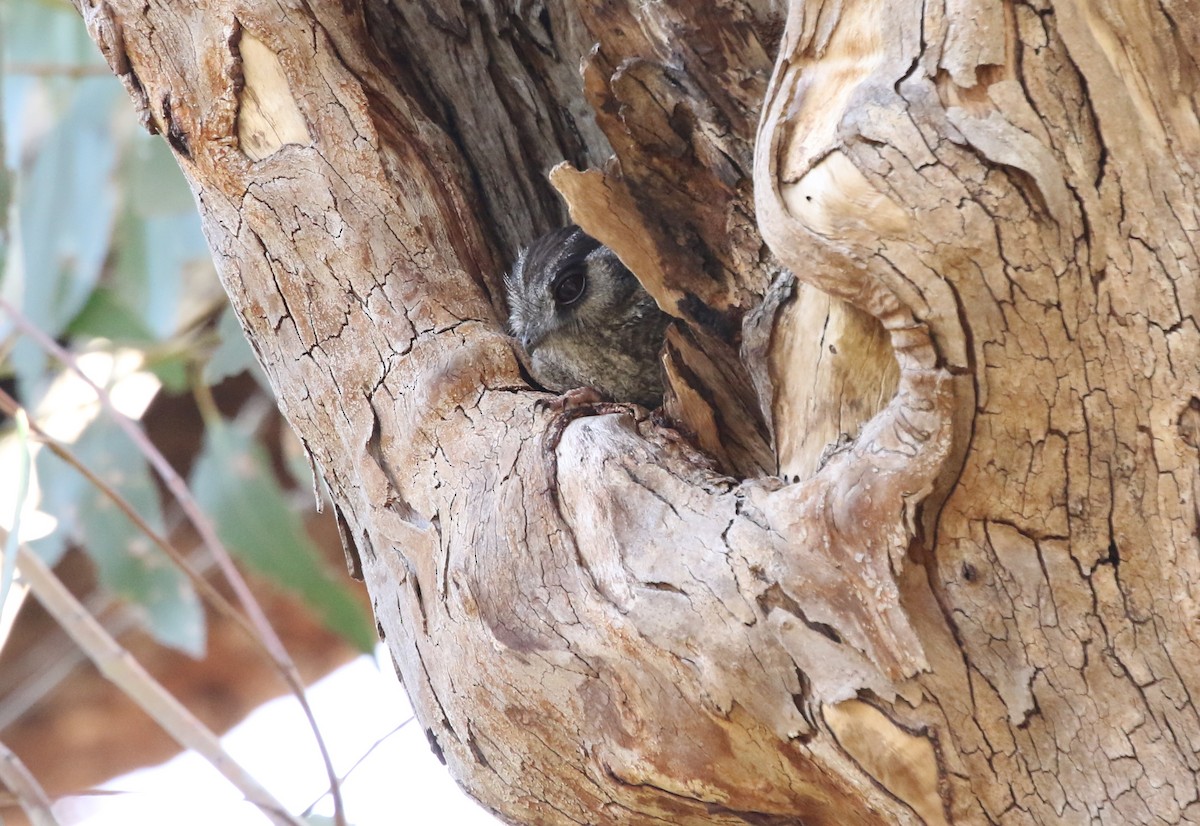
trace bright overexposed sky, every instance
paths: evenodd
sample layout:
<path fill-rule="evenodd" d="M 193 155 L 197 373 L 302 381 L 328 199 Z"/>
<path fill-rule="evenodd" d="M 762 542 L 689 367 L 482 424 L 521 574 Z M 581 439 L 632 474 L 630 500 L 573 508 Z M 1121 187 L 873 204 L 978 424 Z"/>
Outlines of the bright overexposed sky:
<path fill-rule="evenodd" d="M 119 794 L 66 798 L 55 804 L 54 811 L 63 826 L 213 826 L 258 826 L 271 823 L 203 759 L 190 752 L 162 764 L 130 773 L 102 785 L 103 790 L 120 790 Z M 347 816 L 352 826 L 430 825 L 495 826 L 500 823 L 462 793 L 433 754 L 419 724 L 414 720 L 386 739 L 351 773 L 342 786 Z M 378 649 L 377 659 L 363 656 L 336 671 L 310 688 L 309 699 L 339 775 L 344 775 L 358 759 L 412 714 L 408 699 L 396 677 L 385 649 Z M 328 785 L 310 730 L 294 698 L 286 697 L 266 703 L 221 740 L 230 754 L 294 814 L 304 811 Z M 317 814 L 333 813 L 328 796 L 314 809 Z"/>

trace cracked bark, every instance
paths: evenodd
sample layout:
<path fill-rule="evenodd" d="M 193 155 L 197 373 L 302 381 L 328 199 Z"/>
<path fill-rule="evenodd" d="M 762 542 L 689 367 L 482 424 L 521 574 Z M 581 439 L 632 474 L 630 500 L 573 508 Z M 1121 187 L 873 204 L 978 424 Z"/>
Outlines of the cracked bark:
<path fill-rule="evenodd" d="M 1200 377 L 1197 318 L 1200 19 L 1192 7 L 1063 3 L 921 5 L 910 0 L 545 3 L 151 3 L 81 0 L 90 31 L 140 107 L 143 121 L 166 136 L 192 184 L 224 283 L 289 418 L 326 478 L 385 636 L 431 743 L 469 793 L 511 823 L 1183 823 L 1200 821 L 1197 499 Z M 501 272 L 519 244 L 565 218 L 544 175 L 564 158 L 552 177 L 579 223 L 617 250 L 679 324 L 668 350 L 670 426 L 628 407 L 561 408 L 527 387 L 499 323 Z"/>

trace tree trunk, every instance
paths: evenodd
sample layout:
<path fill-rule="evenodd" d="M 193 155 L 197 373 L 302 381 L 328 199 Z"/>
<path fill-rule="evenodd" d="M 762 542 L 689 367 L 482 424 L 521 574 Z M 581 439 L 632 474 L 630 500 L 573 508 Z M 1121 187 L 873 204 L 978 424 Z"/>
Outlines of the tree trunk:
<path fill-rule="evenodd" d="M 510 0 L 333 4 L 82 0 L 90 31 L 190 178 L 222 278 L 289 418 L 331 489 L 350 553 L 431 744 L 470 793 L 510 823 L 1179 823 L 1200 821 L 1200 651 L 1198 209 L 1200 19 L 1195 6 L 1061 0 L 1029 5 L 901 0 L 773 3 L 769 0 L 549 2 Z M 528 386 L 502 327 L 502 274 L 520 244 L 565 220 L 545 173 L 565 157 L 552 177 L 576 221 L 620 254 L 676 323 L 664 355 L 671 386 L 664 419 L 627 405 L 552 404 Z"/>

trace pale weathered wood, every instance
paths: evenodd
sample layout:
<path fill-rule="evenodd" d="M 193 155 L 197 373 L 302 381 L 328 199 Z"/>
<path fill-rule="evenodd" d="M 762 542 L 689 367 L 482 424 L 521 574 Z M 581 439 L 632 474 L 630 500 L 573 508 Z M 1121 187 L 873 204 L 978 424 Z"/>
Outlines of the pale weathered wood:
<path fill-rule="evenodd" d="M 466 789 L 508 821 L 527 823 L 1182 823 L 1200 821 L 1200 720 L 1192 696 L 1200 683 L 1197 417 L 1200 395 L 1197 283 L 1200 23 L 1195 10 L 1066 1 L 1030 6 L 873 0 L 771 2 L 375 3 L 362 7 L 212 0 L 186 5 L 102 1 L 83 9 L 93 35 L 191 178 L 223 280 L 289 417 L 330 485 L 385 636 L 431 742 Z M 500 275 L 519 244 L 564 218 L 544 175 L 564 159 L 554 178 L 576 220 L 619 252 L 678 323 L 668 361 L 680 431 L 629 406 L 555 403 L 528 389 L 501 325 Z M 801 297 L 814 287 L 833 297 L 827 311 Z"/>
<path fill-rule="evenodd" d="M 984 4 L 956 3 L 943 16 L 900 2 L 847 6 L 835 25 L 819 28 L 799 7 L 779 66 L 772 110 L 781 112 L 777 189 L 759 177 L 760 219 L 766 236 L 798 250 L 840 248 L 853 263 L 855 279 L 824 278 L 817 283 L 843 294 L 857 289 L 863 271 L 894 290 L 932 330 L 942 361 L 971 381 L 960 389 L 962 471 L 937 525 L 936 544 L 923 558 L 958 651 L 933 662 L 914 708 L 893 708 L 903 726 L 936 734 L 947 799 L 959 819 L 1004 822 L 1194 822 L 1198 817 L 1196 775 L 1200 731 L 1192 697 L 1200 664 L 1196 621 L 1196 452 L 1182 443 L 1175 423 L 1198 387 L 1195 163 L 1197 159 L 1195 40 L 1169 34 L 1196 30 L 1195 10 L 1180 10 L 1179 20 L 1136 4 L 1017 6 L 1000 13 Z M 857 172 L 830 189 L 829 158 L 848 158 Z M 887 207 L 863 214 L 864 191 L 886 200 Z"/>

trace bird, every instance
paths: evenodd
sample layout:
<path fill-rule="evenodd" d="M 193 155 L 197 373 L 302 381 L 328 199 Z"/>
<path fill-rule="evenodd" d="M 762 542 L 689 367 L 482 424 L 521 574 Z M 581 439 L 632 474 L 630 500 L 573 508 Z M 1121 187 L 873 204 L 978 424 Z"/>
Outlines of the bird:
<path fill-rule="evenodd" d="M 632 402 L 652 409 L 662 404 L 663 382 L 659 356 L 670 319 L 613 251 L 572 224 L 539 237 L 522 250 L 504 280 L 509 312 L 509 331 L 524 351 L 524 362 L 531 377 L 544 388 L 560 393 L 589 386 L 613 401 Z"/>

